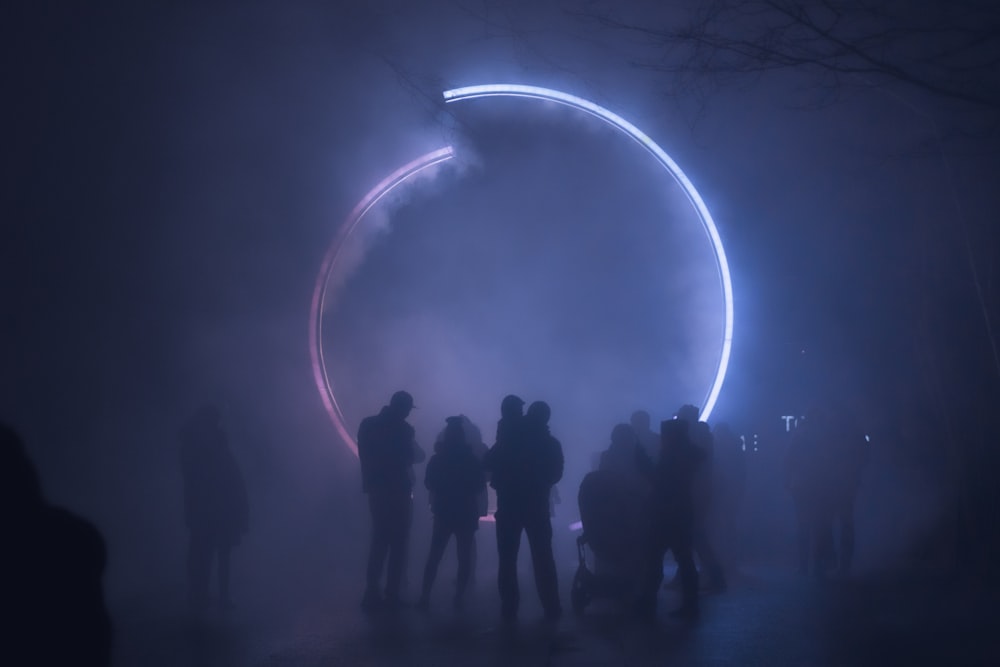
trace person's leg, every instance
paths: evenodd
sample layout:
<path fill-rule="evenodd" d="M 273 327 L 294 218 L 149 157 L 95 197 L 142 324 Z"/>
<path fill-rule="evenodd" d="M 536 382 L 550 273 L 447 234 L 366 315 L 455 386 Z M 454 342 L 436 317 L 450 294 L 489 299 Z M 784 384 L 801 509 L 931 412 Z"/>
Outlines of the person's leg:
<path fill-rule="evenodd" d="M 695 547 L 702 565 L 707 572 L 710 586 L 717 590 L 725 590 L 727 586 L 724 570 L 714 548 L 705 523 L 701 523 L 697 529 Z"/>
<path fill-rule="evenodd" d="M 194 530 L 190 532 L 187 565 L 188 572 L 189 600 L 192 607 L 196 609 L 203 609 L 208 603 L 210 569 L 212 554 L 210 537 L 206 531 Z"/>
<path fill-rule="evenodd" d="M 498 587 L 501 600 L 501 614 L 507 620 L 512 620 L 516 617 L 519 605 L 519 589 L 517 577 L 517 560 L 520 543 L 522 527 L 520 516 L 507 510 L 500 510 L 495 514 L 499 566 L 498 571 Z"/>
<path fill-rule="evenodd" d="M 797 551 L 798 571 L 800 575 L 807 575 L 809 567 L 812 526 L 812 521 L 807 511 L 805 504 L 801 501 L 797 501 L 795 509 L 796 511 L 796 535 Z"/>
<path fill-rule="evenodd" d="M 367 565 L 366 580 L 366 589 L 362 606 L 370 610 L 381 601 L 380 584 L 382 574 L 389 548 L 389 526 L 387 520 L 387 503 L 381 495 L 369 494 L 369 505 L 371 516 L 372 528 Z"/>
<path fill-rule="evenodd" d="M 694 561 L 691 540 L 681 540 L 673 548 L 674 555 L 678 565 L 678 571 L 681 583 L 682 605 L 679 612 L 685 615 L 692 615 L 698 612 L 698 596 L 699 576 Z"/>
<path fill-rule="evenodd" d="M 652 619 L 656 614 L 658 594 L 663 581 L 663 562 L 667 547 L 666 536 L 662 526 L 657 525 L 652 528 L 650 536 L 646 542 L 644 552 L 641 591 L 636 602 L 635 611 L 641 616 Z"/>
<path fill-rule="evenodd" d="M 848 574 L 852 568 L 855 545 L 855 537 L 854 514 L 855 497 L 853 493 L 845 494 L 838 507 L 838 518 L 840 533 L 840 550 L 839 569 L 841 574 Z"/>
<path fill-rule="evenodd" d="M 386 600 L 395 603 L 399 602 L 404 571 L 407 563 L 409 537 L 412 515 L 412 498 L 409 492 L 405 492 L 394 499 L 390 522 L 389 553 L 387 573 Z"/>
<path fill-rule="evenodd" d="M 558 616 L 561 612 L 561 603 L 559 598 L 557 574 L 552 545 L 552 532 L 550 516 L 546 508 L 540 508 L 527 518 L 525 528 L 531 553 L 536 588 L 544 609 L 547 616 L 552 617 Z"/>
<path fill-rule="evenodd" d="M 475 588 L 476 584 L 476 569 L 478 557 L 478 544 L 477 531 L 473 531 L 471 534 L 470 546 L 469 579 L 468 583 Z"/>
<path fill-rule="evenodd" d="M 218 571 L 218 580 L 220 599 L 220 607 L 224 609 L 229 607 L 233 604 L 230 595 L 230 570 L 231 544 L 226 540 L 221 540 L 217 547 Z"/>
<path fill-rule="evenodd" d="M 456 608 L 460 608 L 471 577 L 474 557 L 475 530 L 464 529 L 456 532 L 456 545 L 458 564 L 458 571 L 457 586 L 454 600 Z"/>
<path fill-rule="evenodd" d="M 430 595 L 440 562 L 451 535 L 451 528 L 435 516 L 433 522 L 432 535 L 430 548 L 423 574 L 422 587 L 418 607 L 425 608 L 429 605 Z"/>
<path fill-rule="evenodd" d="M 831 566 L 835 564 L 836 558 L 833 535 L 833 511 L 830 506 L 825 505 L 817 509 L 814 520 L 815 524 L 815 553 L 814 557 L 815 567 L 814 576 L 821 579 L 827 575 Z"/>

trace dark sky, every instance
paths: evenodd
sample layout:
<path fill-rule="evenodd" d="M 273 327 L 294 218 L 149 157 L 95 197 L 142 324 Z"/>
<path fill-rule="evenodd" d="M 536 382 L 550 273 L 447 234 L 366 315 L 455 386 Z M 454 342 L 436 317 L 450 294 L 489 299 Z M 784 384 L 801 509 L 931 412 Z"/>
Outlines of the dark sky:
<path fill-rule="evenodd" d="M 682 267 L 708 246 L 677 231 L 685 225 L 626 139 L 558 113 L 485 111 L 471 102 L 450 119 L 436 99 L 442 88 L 503 80 L 553 87 L 594 99 L 638 124 L 680 163 L 710 206 L 729 253 L 736 296 L 736 327 L 731 370 L 716 413 L 744 430 L 765 429 L 787 411 L 803 411 L 817 393 L 834 393 L 877 431 L 890 433 L 899 414 L 927 411 L 932 394 L 924 371 L 931 356 L 956 406 L 990 360 L 966 253 L 970 246 L 994 313 L 997 152 L 989 138 L 948 145 L 941 159 L 929 120 L 886 91 L 848 92 L 834 105 L 818 105 L 804 80 L 789 72 L 713 92 L 704 105 L 667 96 L 663 75 L 629 66 L 630 58 L 650 48 L 557 8 L 539 10 L 534 2 L 267 5 L 178 3 L 153 10 L 51 3 L 4 10 L 5 117 L 0 414 L 23 432 L 51 495 L 108 527 L 111 544 L 134 544 L 150 523 L 170 523 L 176 503 L 175 432 L 185 415 L 207 399 L 221 402 L 257 489 L 277 488 L 279 479 L 315 480 L 331 469 L 353 494 L 354 469 L 323 411 L 308 365 L 308 309 L 315 273 L 340 220 L 385 172 L 460 135 L 480 161 L 392 210 L 392 223 L 346 289 L 341 306 L 352 314 L 330 328 L 350 354 L 333 362 L 358 374 L 350 419 L 374 412 L 397 385 L 392 355 L 416 317 L 425 319 L 399 376 L 423 375 L 459 396 L 463 362 L 481 377 L 467 377 L 485 431 L 496 417 L 480 406 L 507 393 L 501 386 L 526 369 L 520 391 L 531 401 L 571 385 L 585 388 L 552 426 L 572 433 L 573 411 L 593 400 L 627 418 L 626 407 L 663 384 L 656 372 L 705 362 L 672 358 L 673 348 L 655 343 L 676 334 L 681 348 L 692 334 L 666 325 L 662 311 L 687 310 L 691 292 L 651 289 L 693 277 Z M 424 435 L 449 411 L 448 401 L 416 392 Z M 555 303 L 560 316 L 526 329 L 503 320 L 542 314 Z M 663 419 L 678 401 L 656 395 L 641 404 Z M 458 339 L 449 349 L 430 348 L 444 322 Z M 599 427 L 583 449 L 601 447 L 612 424 Z M 911 104 L 938 114 L 937 102 L 915 95 Z M 591 297 L 564 309 L 580 286 Z M 459 365 L 439 375 L 431 367 L 449 360 Z M 678 226 L 645 224 L 668 217 Z M 921 321 L 935 334 L 920 339 Z"/>

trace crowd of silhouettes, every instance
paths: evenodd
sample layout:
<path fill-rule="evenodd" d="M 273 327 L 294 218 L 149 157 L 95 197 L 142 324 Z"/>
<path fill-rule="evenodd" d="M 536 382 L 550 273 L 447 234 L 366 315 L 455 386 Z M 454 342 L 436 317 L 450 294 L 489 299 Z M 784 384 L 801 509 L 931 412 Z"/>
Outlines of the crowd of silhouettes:
<path fill-rule="evenodd" d="M 570 596 L 577 611 L 592 597 L 601 594 L 599 573 L 618 567 L 625 580 L 618 588 L 634 612 L 644 616 L 655 615 L 663 578 L 665 555 L 670 552 L 677 564 L 677 576 L 666 585 L 680 589 L 682 603 L 676 614 L 690 619 L 698 614 L 699 589 L 726 590 L 725 567 L 714 546 L 717 538 L 729 549 L 735 543 L 736 519 L 745 478 L 742 445 L 725 424 L 717 425 L 716 434 L 699 417 L 698 407 L 685 405 L 655 433 L 648 412 L 638 411 L 612 431 L 610 445 L 594 459 L 594 469 L 581 483 L 578 499 L 583 530 L 579 548 L 589 547 L 600 564 L 590 574 L 581 550 L 581 565 Z M 551 408 L 541 400 L 528 405 L 515 394 L 502 399 L 494 444 L 488 448 L 479 429 L 464 415 L 448 417 L 423 474 L 434 522 L 417 607 L 428 610 L 440 562 L 452 536 L 455 540 L 459 566 L 452 606 L 461 610 L 475 569 L 477 532 L 481 518 L 487 515 L 487 484 L 496 491 L 495 523 L 498 560 L 497 582 L 502 620 L 515 621 L 521 602 L 517 565 L 522 536 L 527 537 L 537 594 L 546 618 L 557 619 L 562 613 L 551 520 L 555 485 L 562 479 L 564 464 L 562 445 L 550 430 Z M 398 609 L 411 523 L 415 467 L 425 456 L 407 419 L 413 407 L 413 396 L 400 390 L 377 415 L 363 419 L 357 436 L 364 492 L 368 495 L 372 525 L 363 609 L 369 611 Z M 721 454 L 716 465 L 716 440 Z"/>
<path fill-rule="evenodd" d="M 578 540 L 580 563 L 569 595 L 574 610 L 581 611 L 596 596 L 618 596 L 637 616 L 655 617 L 668 551 L 676 562 L 676 577 L 665 586 L 680 589 L 681 606 L 673 613 L 687 619 L 698 616 L 700 589 L 726 590 L 725 554 L 733 567 L 746 475 L 743 443 L 724 422 L 711 429 L 694 406 L 684 405 L 655 432 L 648 412 L 638 411 L 612 429 L 608 446 L 593 458 L 593 470 L 582 479 L 577 497 L 583 531 Z M 488 484 L 496 493 L 497 582 L 502 620 L 516 621 L 521 603 L 517 564 L 523 534 L 528 542 L 537 594 L 547 620 L 562 615 L 551 520 L 554 492 L 564 473 L 563 445 L 550 431 L 551 408 L 510 394 L 502 400 L 493 446 L 487 446 L 479 429 L 465 414 L 447 417 L 422 475 L 434 521 L 416 608 L 427 611 L 445 548 L 454 536 L 458 567 L 452 606 L 462 611 L 477 564 L 476 536 L 481 519 L 488 515 Z M 45 501 L 38 476 L 17 433 L 0 424 L 7 561 L 3 603 L 12 627 L 11 640 L 38 664 L 107 665 L 111 658 L 111 627 L 101 588 L 106 556 L 103 537 L 90 523 Z M 854 507 L 868 450 L 864 436 L 826 409 L 818 406 L 793 434 L 786 460 L 786 483 L 795 504 L 799 569 L 818 577 L 851 571 L 854 550 Z M 179 459 L 184 489 L 184 519 L 190 535 L 187 563 L 189 602 L 196 611 L 208 606 L 211 573 L 215 564 L 220 608 L 230 608 L 230 555 L 248 529 L 247 489 L 229 445 L 218 408 L 208 404 L 197 411 L 180 429 Z M 400 609 L 412 520 L 416 466 L 426 458 L 407 419 L 415 406 L 411 394 L 398 390 L 378 414 L 361 421 L 357 441 L 363 492 L 367 494 L 372 526 L 362 607 L 367 612 Z"/>

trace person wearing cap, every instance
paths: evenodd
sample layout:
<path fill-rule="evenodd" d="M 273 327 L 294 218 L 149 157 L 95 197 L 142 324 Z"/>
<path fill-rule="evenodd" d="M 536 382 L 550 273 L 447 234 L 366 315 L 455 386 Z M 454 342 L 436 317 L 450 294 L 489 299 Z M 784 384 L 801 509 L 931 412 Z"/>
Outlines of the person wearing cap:
<path fill-rule="evenodd" d="M 397 391 L 377 415 L 364 418 L 358 430 L 358 453 L 361 466 L 363 492 L 367 494 L 372 520 L 372 529 L 366 576 L 366 587 L 361 607 L 367 612 L 383 607 L 394 608 L 400 606 L 400 594 L 412 515 L 412 489 L 414 477 L 413 465 L 424 461 L 425 453 L 416 442 L 414 429 L 406 420 L 414 407 L 412 395 L 404 391 Z M 388 558 L 384 596 L 380 593 L 382 572 Z"/>
<path fill-rule="evenodd" d="M 497 491 L 496 529 L 499 561 L 498 584 L 501 600 L 501 613 L 505 622 L 516 620 L 519 603 L 519 591 L 517 577 L 517 560 L 522 531 L 527 535 L 532 558 L 536 587 L 547 618 L 554 619 L 561 615 L 556 568 L 552 548 L 552 532 L 549 501 L 552 488 L 562 477 L 564 460 L 561 444 L 551 435 L 548 425 L 551 412 L 547 404 L 540 402 L 532 403 L 526 416 L 521 416 L 523 401 L 512 395 L 505 398 L 501 407 L 503 417 L 498 425 L 498 439 L 486 458 L 486 466 L 491 475 L 491 484 Z"/>
<path fill-rule="evenodd" d="M 447 418 L 445 431 L 426 467 L 424 483 L 430 494 L 433 523 L 431 545 L 424 572 L 421 595 L 417 607 L 425 611 L 430 606 L 430 595 L 440 561 L 451 536 L 455 535 L 458 561 L 458 579 L 453 604 L 456 610 L 461 609 L 472 570 L 474 537 L 479 523 L 479 496 L 485 489 L 485 474 L 481 463 L 468 440 L 463 415 Z"/>

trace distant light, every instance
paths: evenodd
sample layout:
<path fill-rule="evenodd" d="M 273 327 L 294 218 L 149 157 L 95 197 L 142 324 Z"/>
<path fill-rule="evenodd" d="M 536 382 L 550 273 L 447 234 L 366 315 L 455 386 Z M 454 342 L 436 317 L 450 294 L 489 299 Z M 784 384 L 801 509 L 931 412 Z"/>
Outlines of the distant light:
<path fill-rule="evenodd" d="M 866 441 L 866 442 L 870 443 L 871 441 L 870 437 L 867 433 L 864 437 Z"/>
<path fill-rule="evenodd" d="M 652 154 L 682 188 L 697 212 L 713 246 L 724 295 L 725 313 L 722 351 L 715 378 L 704 404 L 700 418 L 707 421 L 717 401 L 728 367 L 732 342 L 734 309 L 730 271 L 721 239 L 714 221 L 703 200 L 691 182 L 673 159 L 655 142 L 637 127 L 618 115 L 588 100 L 562 92 L 540 87 L 515 84 L 490 84 L 458 88 L 445 91 L 443 97 L 447 103 L 468 99 L 493 96 L 522 97 L 552 101 L 587 112 L 625 133 Z"/>

